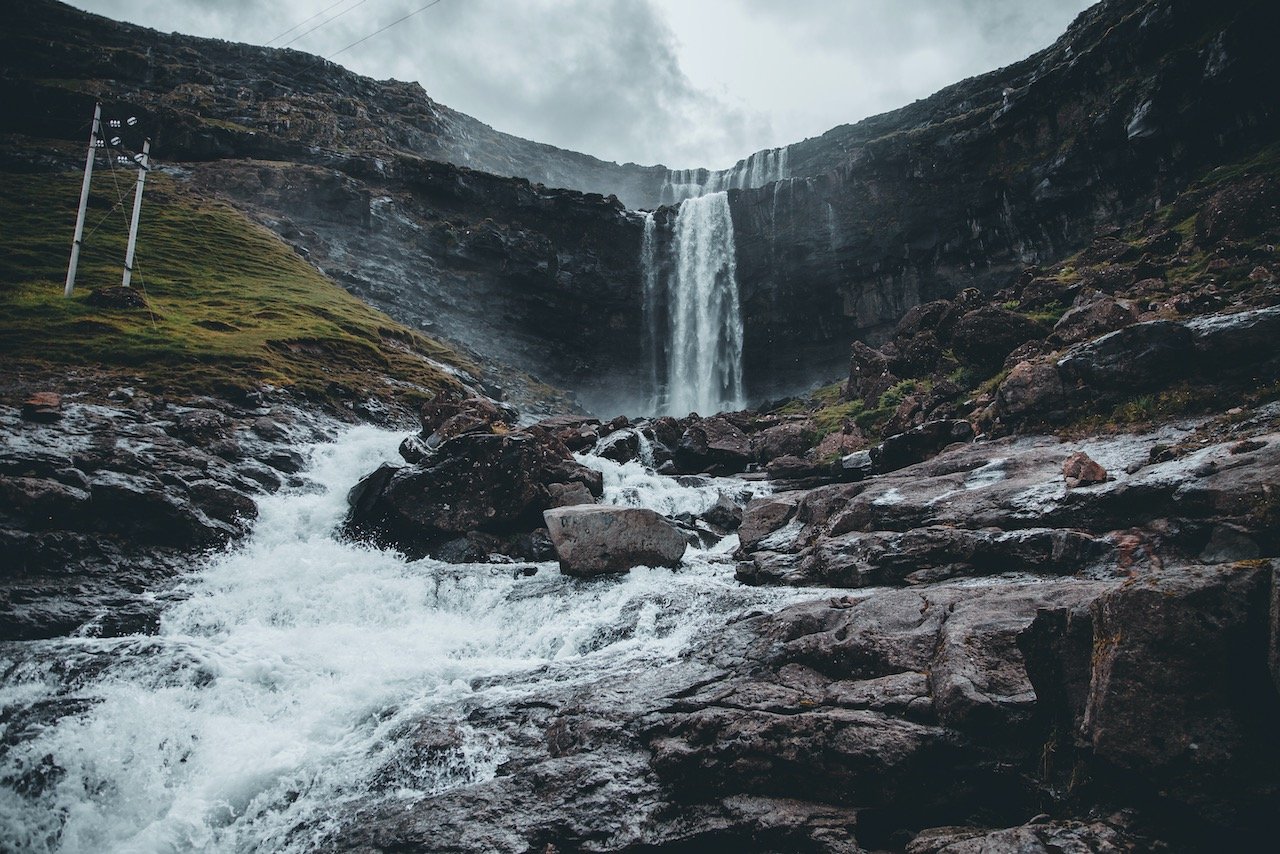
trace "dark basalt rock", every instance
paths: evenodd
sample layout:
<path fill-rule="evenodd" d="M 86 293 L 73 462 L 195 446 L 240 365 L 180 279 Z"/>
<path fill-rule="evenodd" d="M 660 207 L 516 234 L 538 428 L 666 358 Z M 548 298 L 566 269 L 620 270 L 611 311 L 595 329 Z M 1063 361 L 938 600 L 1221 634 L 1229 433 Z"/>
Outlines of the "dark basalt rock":
<path fill-rule="evenodd" d="M 709 472 L 716 474 L 729 474 L 745 470 L 752 460 L 751 438 L 725 417 L 717 416 L 710 418 L 695 420 L 684 432 L 675 451 L 675 460 L 681 471 L 688 473 Z"/>
<path fill-rule="evenodd" d="M 151 594 L 188 568 L 195 553 L 224 546 L 246 535 L 257 515 L 255 496 L 279 488 L 284 481 L 260 461 L 288 455 L 301 459 L 291 444 L 318 436 L 317 422 L 282 407 L 275 417 L 297 423 L 270 439 L 253 429 L 257 416 L 220 401 L 189 407 L 154 407 L 124 394 L 122 406 L 64 404 L 58 421 L 36 425 L 22 421 L 14 407 L 0 407 L 0 435 L 5 436 L 0 457 L 0 548 L 6 559 L 0 585 L 0 639 L 49 637 L 80 630 L 104 635 L 153 630 L 161 602 Z"/>
<path fill-rule="evenodd" d="M 965 313 L 956 323 L 951 338 L 951 344 L 956 354 L 964 364 L 986 374 L 995 372 L 1013 350 L 1027 341 L 1043 339 L 1049 331 L 1040 324 L 1010 310 L 989 306 Z"/>
<path fill-rule="evenodd" d="M 883 473 L 897 470 L 924 460 L 951 444 L 970 441 L 974 436 L 973 427 L 966 421 L 935 421 L 927 423 L 890 437 L 880 444 L 870 449 L 870 459 L 876 471 Z"/>
<path fill-rule="evenodd" d="M 1141 390 L 1161 386 L 1178 373 L 1186 371 L 1192 354 L 1192 335 L 1184 325 L 1170 321 L 1157 320 L 1130 326 L 1089 342 L 1074 349 L 1058 362 L 1058 369 L 1065 383 L 1082 383 L 1091 389 L 1108 390 Z"/>
<path fill-rule="evenodd" d="M 1053 438 L 1024 438 L 956 445 L 928 461 L 858 482 L 757 499 L 747 507 L 740 536 L 738 577 L 748 583 L 861 587 L 879 584 L 919 584 L 954 576 L 978 576 L 1014 570 L 1050 574 L 1086 572 L 1106 578 L 1169 559 L 1220 555 L 1229 559 L 1250 554 L 1270 554 L 1278 545 L 1266 507 L 1275 486 L 1273 440 L 1262 435 L 1260 448 L 1233 455 L 1234 441 L 1203 446 L 1191 460 L 1150 457 L 1156 437 L 1123 437 L 1095 441 L 1089 452 L 1111 463 L 1110 479 L 1082 489 L 1067 489 L 1063 466 L 1073 450 Z"/>
<path fill-rule="evenodd" d="M 347 497 L 352 508 L 346 527 L 351 536 L 364 537 L 414 553 L 426 553 L 450 540 L 477 532 L 499 535 L 526 533 L 542 527 L 542 513 L 564 499 L 563 489 L 552 492 L 552 485 L 578 485 L 597 498 L 604 488 L 600 474 L 575 462 L 566 447 L 549 434 L 522 431 L 510 433 L 465 433 L 444 442 L 420 463 L 396 469 L 383 466 L 358 483 Z"/>

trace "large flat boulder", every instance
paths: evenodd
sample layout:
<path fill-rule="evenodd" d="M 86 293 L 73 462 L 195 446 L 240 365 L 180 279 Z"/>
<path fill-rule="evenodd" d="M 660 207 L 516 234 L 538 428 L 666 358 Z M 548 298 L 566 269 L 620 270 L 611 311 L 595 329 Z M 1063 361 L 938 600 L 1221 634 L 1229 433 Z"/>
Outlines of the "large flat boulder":
<path fill-rule="evenodd" d="M 593 505 L 581 505 L 547 510 L 543 515 L 563 573 L 580 576 L 589 576 L 626 571 L 635 566 L 676 566 L 683 556 L 687 543 L 685 536 L 666 518 L 649 509 Z"/>

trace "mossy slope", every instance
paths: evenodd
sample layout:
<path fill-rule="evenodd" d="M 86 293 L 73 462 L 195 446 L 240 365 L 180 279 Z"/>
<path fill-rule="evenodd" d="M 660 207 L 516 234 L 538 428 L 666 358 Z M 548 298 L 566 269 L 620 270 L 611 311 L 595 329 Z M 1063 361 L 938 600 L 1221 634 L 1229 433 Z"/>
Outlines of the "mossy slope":
<path fill-rule="evenodd" d="M 113 310 L 96 307 L 88 300 L 92 289 L 120 285 L 134 173 L 100 168 L 94 179 L 76 293 L 65 300 L 63 286 L 80 184 L 79 173 L 7 173 L 0 176 L 0 221 L 6 223 L 0 267 L 0 354 L 8 368 L 40 372 L 78 366 L 131 376 L 153 390 L 171 394 L 232 394 L 266 384 L 288 388 L 305 398 L 325 402 L 370 397 L 407 404 L 458 385 L 451 369 L 475 370 L 453 351 L 393 321 L 336 286 L 270 233 L 228 206 L 192 195 L 179 179 L 156 173 L 149 177 L 141 221 L 134 286 L 145 294 L 148 309 Z"/>

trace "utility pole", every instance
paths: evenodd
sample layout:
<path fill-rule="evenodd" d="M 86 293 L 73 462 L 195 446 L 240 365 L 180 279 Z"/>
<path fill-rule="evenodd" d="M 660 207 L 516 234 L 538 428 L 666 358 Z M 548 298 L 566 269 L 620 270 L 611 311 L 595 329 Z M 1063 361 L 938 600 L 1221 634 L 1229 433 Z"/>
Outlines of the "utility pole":
<path fill-rule="evenodd" d="M 101 141 L 101 103 L 95 106 L 77 218 L 64 292 L 64 296 L 69 298 L 73 293 L 86 216 L 92 174 L 96 153 Z"/>
<path fill-rule="evenodd" d="M 139 166 L 126 255 L 122 285 L 126 288 L 130 287 L 131 278 L 133 270 L 136 244 L 145 178 L 150 167 L 149 158 L 150 139 L 145 139 L 141 154 L 134 158 Z"/>

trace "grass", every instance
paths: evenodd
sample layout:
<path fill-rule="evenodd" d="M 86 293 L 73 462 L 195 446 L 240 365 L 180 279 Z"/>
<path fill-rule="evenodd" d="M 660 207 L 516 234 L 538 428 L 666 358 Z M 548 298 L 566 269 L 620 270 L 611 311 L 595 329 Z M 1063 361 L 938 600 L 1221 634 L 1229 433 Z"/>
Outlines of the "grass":
<path fill-rule="evenodd" d="M 63 290 L 81 174 L 4 174 L 0 184 L 0 216 L 6 224 L 0 273 L 0 355 L 9 367 L 62 369 L 77 365 L 130 373 L 154 391 L 181 395 L 245 391 L 268 383 L 320 401 L 371 397 L 410 404 L 458 384 L 438 362 L 475 370 L 450 349 L 389 319 L 328 280 L 271 233 L 227 206 L 189 195 L 178 180 L 159 174 L 150 175 L 143 207 L 133 285 L 144 292 L 150 309 L 112 310 L 94 307 L 86 300 L 94 288 L 120 285 L 133 173 L 99 169 L 94 179 L 75 295 L 65 300 Z"/>

